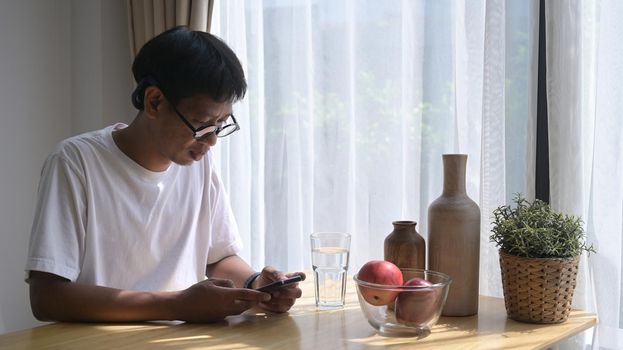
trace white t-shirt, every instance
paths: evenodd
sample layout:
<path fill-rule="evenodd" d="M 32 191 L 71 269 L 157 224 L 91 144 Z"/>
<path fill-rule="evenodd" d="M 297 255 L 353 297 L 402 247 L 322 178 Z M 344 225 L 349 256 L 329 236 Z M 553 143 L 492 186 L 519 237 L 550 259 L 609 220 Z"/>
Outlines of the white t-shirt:
<path fill-rule="evenodd" d="M 236 224 L 222 183 L 214 167 L 210 151 L 205 159 L 188 166 L 181 166 L 174 163 L 164 172 L 153 172 L 144 168 L 125 155 L 113 142 L 112 131 L 127 126 L 121 123 L 102 129 L 63 140 L 45 162 L 40 180 L 37 207 L 32 230 L 26 269 L 52 273 L 76 282 L 130 290 L 155 291 L 180 290 L 205 279 L 206 265 L 241 251 L 241 243 Z"/>

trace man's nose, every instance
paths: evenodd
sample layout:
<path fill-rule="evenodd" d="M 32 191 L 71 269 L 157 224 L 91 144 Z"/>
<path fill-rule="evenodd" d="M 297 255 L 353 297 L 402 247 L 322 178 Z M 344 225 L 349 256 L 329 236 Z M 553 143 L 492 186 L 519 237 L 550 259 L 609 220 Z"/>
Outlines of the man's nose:
<path fill-rule="evenodd" d="M 209 146 L 213 146 L 215 145 L 217 141 L 217 137 L 215 133 L 211 133 L 209 134 L 204 136 L 204 137 L 197 139 L 196 140 L 200 143 L 205 144 Z"/>

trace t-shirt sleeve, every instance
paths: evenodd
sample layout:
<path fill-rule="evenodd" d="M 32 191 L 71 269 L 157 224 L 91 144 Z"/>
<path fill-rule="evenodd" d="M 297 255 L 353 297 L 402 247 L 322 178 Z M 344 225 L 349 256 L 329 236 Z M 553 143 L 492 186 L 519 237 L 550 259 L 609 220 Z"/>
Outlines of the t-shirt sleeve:
<path fill-rule="evenodd" d="M 38 199 L 30 239 L 26 268 L 26 272 L 33 270 L 51 273 L 75 281 L 80 271 L 80 263 L 84 245 L 86 212 L 85 205 L 84 180 L 68 160 L 57 154 L 52 154 L 45 162 L 42 172 L 38 190 Z"/>
<path fill-rule="evenodd" d="M 235 218 L 229 201 L 229 197 L 226 192 L 223 184 L 218 173 L 214 167 L 210 167 L 209 176 L 209 198 L 211 217 L 211 230 L 210 245 L 208 251 L 208 255 L 207 264 L 212 264 L 230 255 L 239 254 L 242 250 L 242 243 Z M 209 161 L 214 162 L 211 158 Z"/>

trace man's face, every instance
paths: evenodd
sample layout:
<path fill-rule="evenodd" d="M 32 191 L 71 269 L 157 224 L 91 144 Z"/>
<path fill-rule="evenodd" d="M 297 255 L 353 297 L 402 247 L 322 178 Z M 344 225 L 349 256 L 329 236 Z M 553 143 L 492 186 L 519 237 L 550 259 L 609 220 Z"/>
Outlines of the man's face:
<path fill-rule="evenodd" d="M 213 133 L 196 140 L 192 131 L 182 120 L 169 103 L 166 100 L 159 116 L 158 141 L 158 146 L 160 154 L 173 162 L 182 165 L 188 165 L 195 161 L 200 161 L 210 148 L 216 144 L 217 136 Z M 206 95 L 196 95 L 181 100 L 175 107 L 180 114 L 196 129 L 204 126 L 221 125 L 227 120 L 232 113 L 232 102 L 216 102 Z"/>

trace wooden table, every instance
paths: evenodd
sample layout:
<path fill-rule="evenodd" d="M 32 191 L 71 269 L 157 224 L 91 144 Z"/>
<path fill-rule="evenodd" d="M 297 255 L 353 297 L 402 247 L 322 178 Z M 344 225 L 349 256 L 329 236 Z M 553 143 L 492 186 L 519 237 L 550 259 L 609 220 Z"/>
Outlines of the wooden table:
<path fill-rule="evenodd" d="M 597 315 L 578 310 L 573 311 L 567 322 L 554 325 L 540 325 L 515 322 L 506 318 L 503 299 L 481 296 L 479 315 L 470 317 L 442 317 L 429 336 L 423 339 L 382 337 L 368 324 L 359 307 L 353 280 L 348 280 L 347 303 L 343 310 L 317 311 L 314 304 L 312 277 L 300 285 L 304 295 L 287 315 L 269 315 L 253 312 L 228 318 L 221 323 L 201 325 L 170 322 L 162 323 L 110 324 L 80 324 L 58 323 L 17 332 L 0 335 L 0 349 L 134 349 L 309 349 L 322 350 L 345 349 L 409 349 L 413 348 L 422 349 L 541 349 L 596 325 Z"/>

